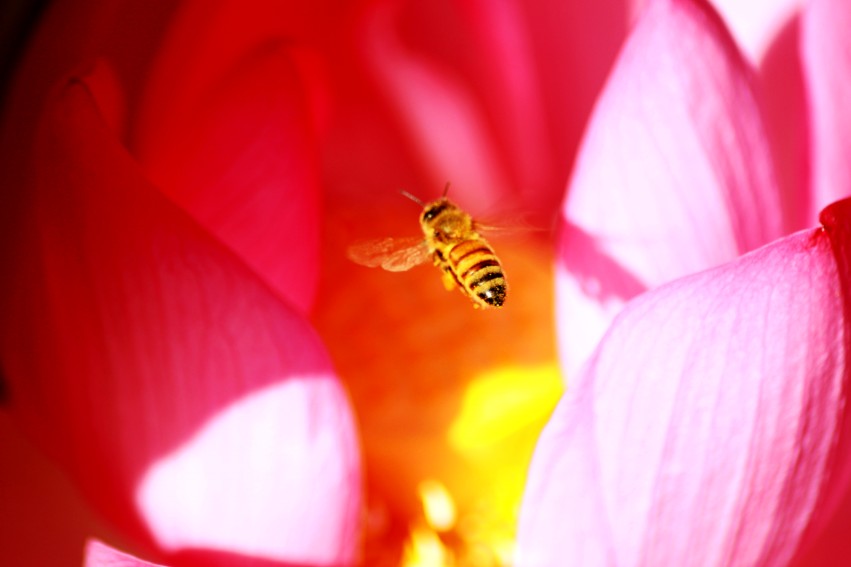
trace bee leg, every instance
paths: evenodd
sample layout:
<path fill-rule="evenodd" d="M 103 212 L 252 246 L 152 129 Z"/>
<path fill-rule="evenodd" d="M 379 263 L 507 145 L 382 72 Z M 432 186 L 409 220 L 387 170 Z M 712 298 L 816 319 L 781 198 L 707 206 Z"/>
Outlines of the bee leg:
<path fill-rule="evenodd" d="M 449 269 L 444 269 L 442 276 L 443 283 L 447 291 L 453 290 L 457 285 L 456 281 L 454 277 Z"/>

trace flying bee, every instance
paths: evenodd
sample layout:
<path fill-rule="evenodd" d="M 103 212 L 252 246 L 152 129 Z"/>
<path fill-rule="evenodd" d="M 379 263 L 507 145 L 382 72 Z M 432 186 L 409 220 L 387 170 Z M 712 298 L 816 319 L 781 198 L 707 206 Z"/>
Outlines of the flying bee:
<path fill-rule="evenodd" d="M 450 184 L 447 184 L 443 194 L 439 199 L 426 204 L 406 191 L 401 193 L 423 207 L 419 220 L 424 237 L 400 238 L 387 238 L 359 243 L 349 248 L 348 255 L 353 262 L 370 267 L 381 267 L 389 271 L 405 271 L 431 259 L 442 272 L 443 281 L 447 290 L 458 288 L 473 301 L 475 308 L 498 308 L 503 306 L 507 292 L 507 282 L 499 260 L 488 242 L 479 234 L 477 225 L 470 215 L 448 199 L 446 195 Z"/>

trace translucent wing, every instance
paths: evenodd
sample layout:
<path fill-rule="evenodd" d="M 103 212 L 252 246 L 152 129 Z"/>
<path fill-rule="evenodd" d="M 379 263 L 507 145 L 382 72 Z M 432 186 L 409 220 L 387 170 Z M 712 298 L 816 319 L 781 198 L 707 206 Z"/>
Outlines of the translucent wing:
<path fill-rule="evenodd" d="M 482 235 L 504 237 L 533 232 L 545 232 L 550 229 L 541 226 L 537 226 L 536 223 L 531 222 L 525 217 L 516 216 L 508 220 L 502 219 L 498 222 L 481 222 L 478 220 L 474 221 L 474 229 Z"/>
<path fill-rule="evenodd" d="M 422 237 L 408 237 L 404 238 L 387 238 L 356 243 L 349 247 L 346 255 L 354 262 L 369 267 L 380 267 L 389 271 L 405 271 L 428 260 L 430 255 L 428 247 Z"/>

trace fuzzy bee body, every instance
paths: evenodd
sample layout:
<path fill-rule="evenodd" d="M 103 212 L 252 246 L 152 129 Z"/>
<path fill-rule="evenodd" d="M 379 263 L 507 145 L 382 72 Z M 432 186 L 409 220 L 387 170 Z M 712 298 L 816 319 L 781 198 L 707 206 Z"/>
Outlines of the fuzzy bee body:
<path fill-rule="evenodd" d="M 473 301 L 476 307 L 502 307 L 505 301 L 507 289 L 507 282 L 499 260 L 489 243 L 478 234 L 469 215 L 450 202 L 439 201 L 427 206 L 421 218 L 421 223 L 434 260 L 434 264 L 443 271 L 445 284 L 448 290 L 456 286 Z M 429 220 L 426 215 L 430 206 L 440 209 L 440 213 Z"/>
<path fill-rule="evenodd" d="M 475 307 L 488 308 L 498 308 L 503 306 L 507 293 L 507 281 L 500 262 L 489 243 L 479 234 L 471 216 L 444 196 L 424 206 L 419 219 L 424 238 L 411 243 L 410 239 L 386 239 L 364 243 L 349 249 L 349 257 L 357 263 L 372 267 L 380 266 L 390 271 L 405 271 L 430 259 L 442 271 L 444 284 L 448 290 L 457 287 L 472 300 Z"/>

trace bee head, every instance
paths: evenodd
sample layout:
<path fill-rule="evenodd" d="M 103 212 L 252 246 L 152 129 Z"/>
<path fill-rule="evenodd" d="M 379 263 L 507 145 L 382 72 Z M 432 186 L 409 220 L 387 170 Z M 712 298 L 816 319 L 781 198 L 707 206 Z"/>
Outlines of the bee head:
<path fill-rule="evenodd" d="M 420 217 L 421 224 L 424 231 L 438 242 L 452 242 L 464 238 L 472 229 L 471 218 L 454 204 L 444 197 L 425 206 Z"/>
<path fill-rule="evenodd" d="M 450 202 L 444 198 L 438 200 L 428 204 L 424 208 L 421 214 L 421 222 L 425 224 L 432 224 L 440 214 L 450 208 L 454 208 Z"/>

